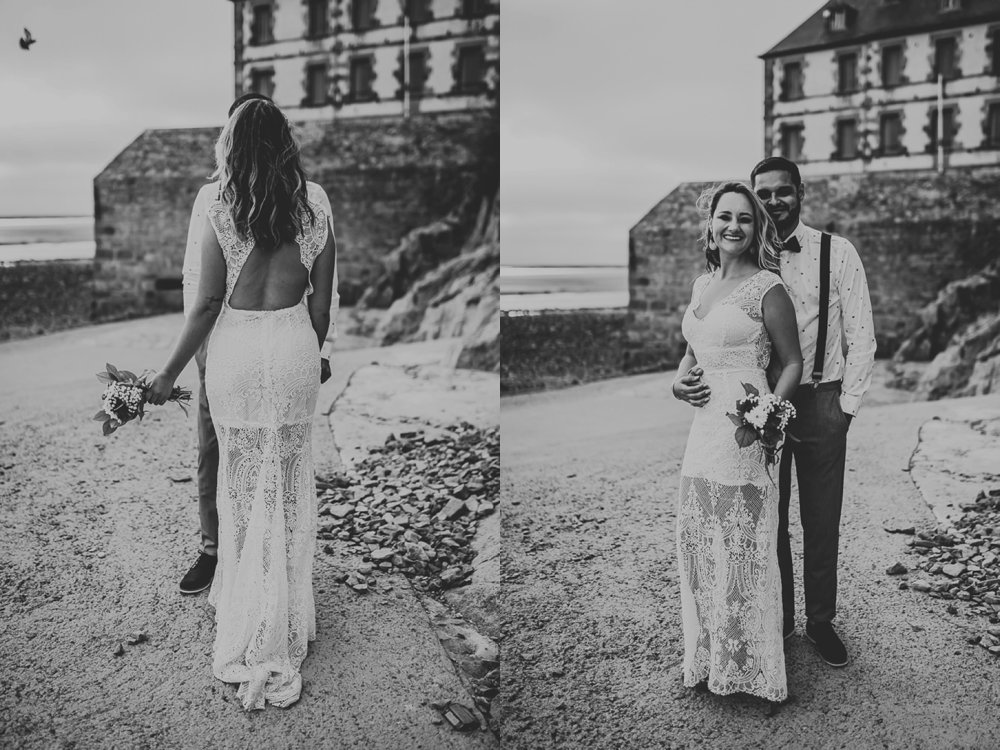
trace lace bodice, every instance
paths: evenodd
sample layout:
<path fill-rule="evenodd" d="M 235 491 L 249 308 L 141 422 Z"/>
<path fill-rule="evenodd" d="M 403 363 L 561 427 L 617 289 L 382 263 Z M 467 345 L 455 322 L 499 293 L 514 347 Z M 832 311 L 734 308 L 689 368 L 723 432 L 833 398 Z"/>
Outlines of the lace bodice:
<path fill-rule="evenodd" d="M 707 370 L 752 369 L 766 369 L 769 360 L 771 343 L 763 324 L 762 303 L 764 295 L 774 286 L 782 283 L 778 275 L 762 269 L 741 284 L 728 295 L 716 301 L 707 313 L 699 308 L 705 290 L 718 271 L 702 275 L 695 281 L 691 302 L 682 322 L 682 332 L 695 353 L 699 366 Z"/>
<path fill-rule="evenodd" d="M 208 215 L 217 236 L 225 258 L 227 267 L 225 301 L 228 304 L 243 266 L 253 249 L 255 243 L 252 237 L 245 240 L 240 239 L 228 208 L 220 199 L 216 198 L 209 206 Z M 303 230 L 296 238 L 300 253 L 300 260 L 310 274 L 304 298 L 313 293 L 311 277 L 312 265 L 325 246 L 327 241 L 328 228 L 327 215 L 321 201 L 317 198 L 314 189 L 322 189 L 312 183 L 308 183 L 309 193 L 308 200 L 316 218 L 310 225 L 306 211 L 301 214 Z"/>

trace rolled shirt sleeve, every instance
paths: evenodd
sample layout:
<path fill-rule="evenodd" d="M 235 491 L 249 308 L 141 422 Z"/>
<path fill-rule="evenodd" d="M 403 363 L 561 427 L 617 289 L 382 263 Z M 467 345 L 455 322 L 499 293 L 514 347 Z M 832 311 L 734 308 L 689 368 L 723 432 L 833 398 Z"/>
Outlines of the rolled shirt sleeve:
<path fill-rule="evenodd" d="M 846 354 L 840 403 L 843 412 L 856 416 L 860 408 L 863 396 L 871 385 L 876 347 L 872 309 L 866 275 L 859 255 L 853 244 L 845 241 L 844 256 L 838 286 L 841 299 L 842 323 Z"/>
<path fill-rule="evenodd" d="M 196 301 L 200 278 L 201 262 L 201 240 L 207 218 L 207 213 L 209 198 L 216 183 L 209 183 L 200 189 L 195 199 L 190 219 L 182 269 L 183 308 L 185 317 L 189 315 Z"/>
<path fill-rule="evenodd" d="M 331 357 L 337 336 L 336 321 L 339 311 L 339 302 L 340 296 L 338 291 L 339 283 L 337 264 L 335 263 L 331 298 L 330 325 L 327 337 L 321 349 L 321 357 L 327 359 Z M 331 230 L 333 227 L 332 209 L 326 192 L 322 189 L 318 191 L 321 203 L 329 219 Z"/>

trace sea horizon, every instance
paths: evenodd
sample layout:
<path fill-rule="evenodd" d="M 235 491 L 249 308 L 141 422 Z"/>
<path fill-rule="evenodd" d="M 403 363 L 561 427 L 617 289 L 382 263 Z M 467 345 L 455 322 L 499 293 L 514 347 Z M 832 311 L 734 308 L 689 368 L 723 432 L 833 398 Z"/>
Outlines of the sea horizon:
<path fill-rule="evenodd" d="M 559 310 L 563 311 L 587 309 L 624 308 L 628 306 L 628 267 L 624 265 L 599 264 L 573 265 L 501 265 L 501 311 L 527 313 L 548 310 Z"/>
<path fill-rule="evenodd" d="M 78 260 L 94 258 L 96 251 L 93 226 L 94 217 L 90 215 L 39 215 L 35 216 L 22 216 L 0 217 L 0 265 L 28 261 Z"/>

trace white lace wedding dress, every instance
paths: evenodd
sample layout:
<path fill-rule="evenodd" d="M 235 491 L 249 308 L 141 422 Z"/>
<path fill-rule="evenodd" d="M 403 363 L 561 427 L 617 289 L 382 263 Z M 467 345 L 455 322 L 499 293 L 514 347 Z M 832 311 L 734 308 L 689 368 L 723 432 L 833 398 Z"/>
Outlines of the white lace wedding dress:
<path fill-rule="evenodd" d="M 778 491 L 766 473 L 759 443 L 740 450 L 734 438 L 736 427 L 725 413 L 735 411 L 736 401 L 746 395 L 742 383 L 750 383 L 762 393 L 769 392 L 765 374 L 771 347 L 762 319 L 761 303 L 765 293 L 782 280 L 770 271 L 760 271 L 705 311 L 699 309 L 701 297 L 713 274 L 702 275 L 695 283 L 691 302 L 682 320 L 682 332 L 694 352 L 712 394 L 706 406 L 696 409 L 681 469 L 677 531 L 684 642 L 683 683 L 691 688 L 704 679 L 711 691 L 720 694 L 742 692 L 779 702 L 787 696 L 782 630 L 782 611 L 777 553 Z"/>
<path fill-rule="evenodd" d="M 240 684 L 238 695 L 245 709 L 263 709 L 265 701 L 285 707 L 297 701 L 301 688 L 300 667 L 307 652 L 307 642 L 315 639 L 315 613 L 312 585 L 312 564 L 316 534 L 316 505 L 311 436 L 320 378 L 319 347 L 305 302 L 312 290 L 311 281 L 297 306 L 275 310 L 234 310 L 228 303 L 244 264 L 253 249 L 254 241 L 240 242 L 226 207 L 217 199 L 208 212 L 224 254 L 227 267 L 225 301 L 208 344 L 206 373 L 206 389 L 219 442 L 220 464 L 217 498 L 219 517 L 218 566 L 208 601 L 216 607 L 216 635 L 213 654 L 213 673 L 221 680 Z M 297 238 L 302 263 L 309 272 L 327 242 L 327 215 L 315 191 L 322 189 L 309 182 L 309 200 L 318 220 Z"/>

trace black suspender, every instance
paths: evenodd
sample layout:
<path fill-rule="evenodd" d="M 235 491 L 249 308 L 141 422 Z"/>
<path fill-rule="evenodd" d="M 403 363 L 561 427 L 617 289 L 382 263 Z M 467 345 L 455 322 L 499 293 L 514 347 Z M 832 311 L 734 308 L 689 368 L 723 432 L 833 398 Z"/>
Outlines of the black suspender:
<path fill-rule="evenodd" d="M 815 359 L 812 375 L 812 383 L 814 387 L 820 383 L 823 373 L 828 321 L 830 275 L 831 235 L 825 232 L 821 236 L 820 271 L 820 292 L 818 330 Z"/>

